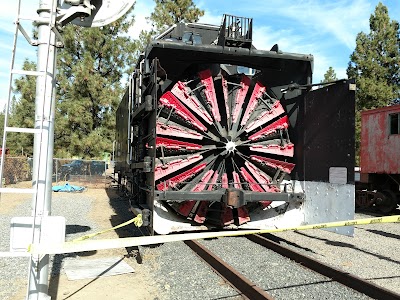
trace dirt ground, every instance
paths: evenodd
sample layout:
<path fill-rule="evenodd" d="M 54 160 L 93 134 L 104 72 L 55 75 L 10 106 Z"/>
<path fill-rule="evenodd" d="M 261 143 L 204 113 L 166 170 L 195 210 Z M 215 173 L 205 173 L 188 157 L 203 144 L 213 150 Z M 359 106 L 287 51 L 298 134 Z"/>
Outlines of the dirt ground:
<path fill-rule="evenodd" d="M 137 262 L 135 250 L 128 253 L 127 249 L 121 249 L 101 250 L 88 253 L 87 259 L 93 259 L 107 257 L 118 257 L 123 258 L 126 263 L 133 267 L 134 273 L 80 280 L 69 280 L 65 274 L 49 277 L 49 294 L 52 300 L 66 300 L 109 299 L 122 300 L 124 299 L 159 300 L 163 299 L 162 295 L 153 282 L 151 275 L 148 270 L 144 265 Z M 95 200 L 95 204 L 88 217 L 91 221 L 96 223 L 99 228 L 106 229 L 111 227 L 110 220 L 123 222 L 115 212 L 110 203 L 110 198 L 118 197 L 116 189 L 107 189 L 88 189 L 84 194 Z M 7 201 L 2 204 L 1 208 L 1 212 L 11 211 L 18 203 L 17 197 L 11 201 Z M 15 296 L 11 299 L 20 300 L 25 298 L 26 288 L 26 282 L 21 282 L 21 288 L 16 291 Z M 119 231 L 119 235 L 113 230 L 102 235 L 98 238 L 117 238 L 122 235 Z M 125 228 L 126 236 L 130 234 Z"/>

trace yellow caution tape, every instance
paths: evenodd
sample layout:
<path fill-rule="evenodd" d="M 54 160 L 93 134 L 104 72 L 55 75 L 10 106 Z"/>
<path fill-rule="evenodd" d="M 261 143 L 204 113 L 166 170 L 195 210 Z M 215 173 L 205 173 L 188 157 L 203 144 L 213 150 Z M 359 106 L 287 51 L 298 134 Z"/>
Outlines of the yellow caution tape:
<path fill-rule="evenodd" d="M 380 217 L 352 220 L 324 223 L 287 228 L 268 229 L 258 230 L 244 230 L 228 231 L 210 232 L 194 233 L 178 234 L 155 236 L 146 236 L 125 238 L 94 240 L 81 239 L 63 243 L 41 244 L 31 244 L 27 251 L 34 255 L 69 253 L 87 251 L 129 247 L 172 242 L 190 240 L 246 235 L 255 234 L 271 233 L 289 231 L 296 231 L 314 229 L 328 228 L 345 226 L 364 225 L 382 223 L 389 223 L 400 222 L 400 214 L 393 216 Z M 118 228 L 126 225 L 126 222 L 113 228 Z M 133 219 L 127 222 L 134 222 Z M 111 230 L 109 229 L 102 232 Z"/>
<path fill-rule="evenodd" d="M 128 221 L 111 228 L 106 230 L 101 231 L 91 234 L 85 235 L 76 239 L 75 239 L 71 242 L 79 242 L 107 232 L 123 227 L 132 223 L 137 227 L 141 227 L 143 225 L 142 214 L 138 214 L 136 217 Z"/>

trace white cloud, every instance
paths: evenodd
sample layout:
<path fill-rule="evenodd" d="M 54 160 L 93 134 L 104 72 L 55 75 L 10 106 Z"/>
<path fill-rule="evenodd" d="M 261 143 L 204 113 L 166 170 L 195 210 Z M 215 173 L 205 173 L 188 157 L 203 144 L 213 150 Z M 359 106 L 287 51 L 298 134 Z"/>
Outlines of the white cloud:
<path fill-rule="evenodd" d="M 0 86 L 0 110 L 2 110 L 7 100 L 8 95 L 10 70 L 14 36 L 15 30 L 15 26 L 14 22 L 17 16 L 17 5 L 18 1 L 3 1 L 1 10 L 0 11 Z M 25 58 L 36 61 L 36 47 L 30 46 L 21 33 L 18 34 L 17 49 L 15 56 L 15 62 L 14 69 L 20 69 Z M 20 16 L 26 18 L 32 18 L 37 16 L 36 10 L 39 6 L 39 1 L 21 1 L 21 5 Z M 22 20 L 20 23 L 28 34 L 31 34 L 32 28 L 32 21 Z"/>
<path fill-rule="evenodd" d="M 243 1 L 232 1 L 230 6 L 224 12 L 253 18 L 253 43 L 259 49 L 269 49 L 277 43 L 281 51 L 307 54 L 311 53 L 314 57 L 314 82 L 319 82 L 329 67 L 333 67 L 338 78 L 347 78 L 346 69 L 350 54 L 355 48 L 356 35 L 361 31 L 369 32 L 369 17 L 373 10 L 373 3 L 368 0 L 344 0 L 336 1 L 310 0 L 287 0 L 283 5 L 281 0 L 264 1 L 260 0 L 253 0 L 251 6 Z"/>
<path fill-rule="evenodd" d="M 205 9 L 205 14 L 198 22 L 217 25 L 221 23 L 222 13 L 253 17 L 254 21 L 253 36 L 255 46 L 259 49 L 270 49 L 276 42 L 283 52 L 309 53 L 313 54 L 315 59 L 314 70 L 314 82 L 321 80 L 327 69 L 332 65 L 339 79 L 346 77 L 346 70 L 349 53 L 354 49 L 356 34 L 361 31 L 368 32 L 369 17 L 378 1 L 362 0 L 341 0 L 337 1 L 321 0 L 287 0 L 283 3 L 279 0 L 255 0 L 251 1 L 233 0 L 227 1 L 199 0 L 194 3 L 201 9 Z M 2 91 L 5 84 L 5 74 L 9 72 L 12 38 L 14 31 L 14 21 L 16 17 L 16 11 L 17 1 L 3 1 L 0 13 L 0 80 Z M 140 30 L 149 30 L 151 26 L 146 19 L 154 9 L 154 1 L 148 0 L 137 0 L 134 9 L 135 23 L 128 33 L 133 38 L 138 38 Z M 21 14 L 25 16 L 36 16 L 36 10 L 39 5 L 39 0 L 21 1 L 23 3 Z M 19 55 L 16 59 L 21 63 L 25 57 L 36 60 L 35 53 L 31 46 L 24 46 L 26 43 L 19 43 Z"/>
<path fill-rule="evenodd" d="M 147 31 L 151 29 L 151 25 L 146 19 L 146 17 L 149 17 L 151 13 L 154 9 L 155 5 L 153 1 L 139 0 L 137 0 L 134 9 L 133 13 L 135 17 L 135 21 L 133 26 L 130 28 L 128 33 L 133 39 L 137 39 L 138 38 L 141 31 L 143 30 Z"/>
<path fill-rule="evenodd" d="M 295 33 L 289 29 L 281 29 L 277 30 L 269 26 L 255 26 L 253 29 L 253 43 L 256 48 L 262 50 L 269 50 L 274 44 L 278 44 L 280 50 L 284 52 L 301 53 L 309 53 L 309 49 L 312 49 L 313 45 L 309 44 L 311 43 L 303 37 Z"/>
<path fill-rule="evenodd" d="M 0 19 L 4 21 L 5 20 L 15 20 L 17 16 L 17 13 L 18 1 L 1 1 L 3 2 L 1 6 L 0 15 Z M 33 17 L 38 16 L 36 12 L 39 7 L 39 1 L 31 0 L 29 1 L 21 1 L 20 12 L 20 16 L 25 18 L 29 17 Z"/>
<path fill-rule="evenodd" d="M 302 25 L 310 28 L 320 35 L 325 34 L 331 34 L 339 41 L 345 45 L 350 49 L 353 49 L 355 45 L 355 35 L 362 30 L 368 29 L 368 19 L 371 9 L 371 5 L 369 1 L 361 0 L 351 1 L 341 0 L 343 1 L 325 2 L 310 0 L 307 1 L 297 2 L 281 10 L 280 13 L 285 16 L 293 19 L 301 23 Z"/>
<path fill-rule="evenodd" d="M 219 25 L 221 24 L 222 16 L 223 15 L 217 14 L 212 13 L 214 12 L 209 11 L 205 11 L 205 14 L 201 17 L 199 19 L 199 23 L 209 24 L 214 25 Z"/>
<path fill-rule="evenodd" d="M 271 0 L 267 2 L 254 0 L 251 6 L 244 6 L 244 2 L 237 9 L 242 11 L 242 14 L 249 14 L 261 22 L 274 22 L 273 27 L 283 28 L 289 26 L 294 30 L 301 32 L 305 37 L 310 35 L 324 37 L 325 41 L 333 38 L 343 44 L 350 49 L 353 49 L 355 45 L 355 37 L 357 33 L 368 29 L 369 16 L 372 10 L 372 5 L 369 0 L 350 0 L 332 1 L 310 0 L 293 0 L 285 1 L 284 5 L 279 0 Z"/>

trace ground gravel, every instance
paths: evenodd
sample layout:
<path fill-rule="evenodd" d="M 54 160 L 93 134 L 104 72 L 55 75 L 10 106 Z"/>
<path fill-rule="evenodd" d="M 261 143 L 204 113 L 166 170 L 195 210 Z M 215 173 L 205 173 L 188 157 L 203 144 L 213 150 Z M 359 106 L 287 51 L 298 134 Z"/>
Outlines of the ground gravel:
<path fill-rule="evenodd" d="M 209 266 L 196 256 L 192 250 L 182 242 L 174 242 L 153 247 L 140 247 L 140 251 L 144 262 L 149 270 L 153 275 L 155 281 L 165 293 L 163 299 L 180 300 L 185 300 L 189 299 L 196 300 L 219 299 L 229 300 L 244 299 L 240 296 L 238 296 L 238 292 L 225 283 L 221 278 L 209 268 Z"/>
<path fill-rule="evenodd" d="M 397 252 L 400 247 L 400 224 L 395 223 L 356 226 L 354 237 L 343 236 L 323 230 L 317 230 L 297 232 L 285 232 L 266 236 L 276 241 L 312 257 L 361 277 L 398 293 L 400 292 L 400 257 Z M 370 299 L 369 297 L 350 289 L 327 278 L 306 269 L 273 252 L 242 237 L 206 240 L 200 241 L 206 246 L 241 272 L 255 283 L 279 299 Z M 232 299 L 226 296 L 221 296 L 224 292 L 215 287 L 215 283 L 204 270 L 204 263 L 198 261 L 183 243 L 171 243 L 152 248 L 141 247 L 140 251 L 144 253 L 144 262 L 153 260 L 153 266 L 148 265 L 155 278 L 155 282 L 168 293 L 167 299 L 222 299 Z M 374 217 L 370 215 L 356 214 L 356 219 Z M 211 287 L 213 292 L 209 292 L 206 287 Z"/>
<path fill-rule="evenodd" d="M 28 262 L 29 262 L 28 258 L 19 257 L 5 258 L 0 257 L 0 299 L 8 299 L 13 293 L 21 281 L 27 278 Z M 31 199 L 28 195 L 22 202 L 13 209 L 4 213 L 0 214 L 0 251 L 9 251 L 10 243 L 10 225 L 12 217 L 17 216 L 29 216 Z M 3 196 L 0 204 L 3 205 L 4 201 L 12 201 Z"/>
<path fill-rule="evenodd" d="M 70 240 L 87 233 L 96 232 L 98 229 L 94 223 L 87 219 L 87 215 L 91 208 L 93 199 L 85 195 L 85 193 L 74 194 L 62 193 L 57 194 L 53 193 L 52 206 L 52 215 L 61 215 L 66 217 L 66 240 Z M 10 298 L 21 285 L 22 282 L 26 285 L 27 279 L 29 258 L 20 257 L 6 258 L 0 257 L 0 299 L 6 300 Z M 10 225 L 12 217 L 30 216 L 31 212 L 31 198 L 25 195 L 22 199 L 18 199 L 18 204 L 0 215 L 0 232 L 1 236 L 0 245 L 0 251 L 9 251 L 10 239 Z M 75 257 L 80 254 L 62 254 L 58 255 L 52 256 L 49 268 L 49 274 L 54 275 L 61 273 L 62 261 Z M 0 204 L 6 206 L 5 201 L 14 201 L 13 198 L 7 199 L 7 195 L 2 197 Z"/>
<path fill-rule="evenodd" d="M 257 285 L 269 293 L 275 298 L 288 300 L 293 299 L 330 299 L 334 300 L 341 299 L 370 299 L 370 298 L 331 280 L 321 275 L 309 270 L 294 262 L 266 248 L 252 242 L 244 237 L 231 237 L 218 239 L 201 241 L 204 245 L 240 272 Z"/>
<path fill-rule="evenodd" d="M 319 260 L 379 285 L 400 294 L 400 257 L 399 253 L 400 245 L 400 223 L 388 223 L 380 224 L 376 224 L 355 226 L 354 236 L 352 237 L 335 234 L 324 230 L 314 230 L 294 232 L 283 232 L 268 236 L 273 240 Z M 355 217 L 356 219 L 376 217 L 376 215 L 357 213 Z"/>
<path fill-rule="evenodd" d="M 356 225 L 354 237 L 348 237 L 321 230 L 280 233 L 268 236 L 280 243 L 344 270 L 400 293 L 400 256 L 398 255 L 400 247 L 400 224 L 390 224 Z M 307 272 L 297 264 L 288 265 L 286 259 L 259 246 L 242 237 L 206 240 L 202 242 L 256 283 L 279 299 L 369 299 L 365 296 L 336 286 L 326 278 L 311 272 Z M 178 242 L 148 247 L 141 247 L 131 250 L 140 264 L 140 269 L 161 292 L 154 295 L 154 299 L 221 299 L 232 300 L 241 299 L 237 292 L 229 286 L 216 274 L 182 242 Z M 67 241 L 85 234 L 92 233 L 105 228 L 98 228 L 95 222 L 88 216 L 98 204 L 93 197 L 86 194 L 53 193 L 52 208 L 52 215 L 62 215 L 66 217 Z M 0 299 L 10 300 L 16 289 L 26 285 L 28 264 L 28 258 L 0 258 Z M 10 201 L 2 197 L 0 201 L 0 251 L 8 251 L 9 245 L 10 221 L 13 216 L 29 216 L 31 209 L 31 198 L 27 195 L 17 201 L 12 200 L 4 205 L 5 201 Z M 129 219 L 132 215 L 128 212 L 126 199 L 119 197 L 111 199 L 115 213 L 119 216 L 115 225 Z M 63 273 L 62 262 L 84 254 L 55 255 L 51 258 L 50 271 L 52 275 Z M 130 228 L 124 228 L 117 234 L 122 237 L 142 234 Z M 356 218 L 372 217 L 369 215 L 357 214 Z"/>

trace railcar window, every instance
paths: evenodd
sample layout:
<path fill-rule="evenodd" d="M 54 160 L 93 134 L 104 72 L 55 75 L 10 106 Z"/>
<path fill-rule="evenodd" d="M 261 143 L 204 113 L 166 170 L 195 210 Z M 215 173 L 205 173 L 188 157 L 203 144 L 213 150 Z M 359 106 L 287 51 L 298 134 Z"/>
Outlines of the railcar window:
<path fill-rule="evenodd" d="M 397 114 L 389 114 L 390 135 L 391 134 L 399 134 L 400 132 L 400 113 L 395 113 Z"/>
<path fill-rule="evenodd" d="M 190 32 L 185 32 L 182 37 L 182 41 L 188 44 L 192 44 L 196 45 L 198 44 L 202 44 L 202 39 L 200 35 L 196 33 Z"/>

